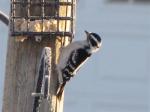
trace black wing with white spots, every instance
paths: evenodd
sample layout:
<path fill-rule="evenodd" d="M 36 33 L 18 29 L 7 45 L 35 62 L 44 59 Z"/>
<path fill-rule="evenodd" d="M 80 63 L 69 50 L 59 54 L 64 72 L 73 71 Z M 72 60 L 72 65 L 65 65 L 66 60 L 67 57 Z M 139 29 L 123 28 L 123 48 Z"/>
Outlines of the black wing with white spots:
<path fill-rule="evenodd" d="M 62 73 L 63 73 L 63 77 L 64 81 L 66 81 L 70 80 L 70 79 L 74 74 L 74 72 L 82 66 L 82 62 L 83 64 L 87 58 L 91 56 L 91 54 L 87 52 L 89 51 L 86 49 L 81 48 L 76 50 L 75 50 L 71 53 L 70 60 L 69 58 L 66 66 L 63 70 Z"/>

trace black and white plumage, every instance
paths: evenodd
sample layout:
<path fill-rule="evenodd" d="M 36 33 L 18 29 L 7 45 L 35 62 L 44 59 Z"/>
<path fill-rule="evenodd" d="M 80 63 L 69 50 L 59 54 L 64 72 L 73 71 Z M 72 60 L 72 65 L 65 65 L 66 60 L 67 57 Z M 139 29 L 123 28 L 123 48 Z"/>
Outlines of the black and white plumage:
<path fill-rule="evenodd" d="M 73 77 L 80 68 L 92 54 L 93 53 L 99 50 L 101 46 L 101 39 L 99 35 L 95 33 L 90 33 L 86 31 L 85 31 L 87 38 L 87 39 L 82 41 L 78 41 L 74 42 L 63 48 L 61 48 L 61 50 L 60 59 L 58 64 L 57 67 L 59 82 L 59 86 L 57 91 L 57 95 L 59 95 L 63 92 L 64 88 L 65 85 L 67 81 L 69 81 L 71 77 Z"/>

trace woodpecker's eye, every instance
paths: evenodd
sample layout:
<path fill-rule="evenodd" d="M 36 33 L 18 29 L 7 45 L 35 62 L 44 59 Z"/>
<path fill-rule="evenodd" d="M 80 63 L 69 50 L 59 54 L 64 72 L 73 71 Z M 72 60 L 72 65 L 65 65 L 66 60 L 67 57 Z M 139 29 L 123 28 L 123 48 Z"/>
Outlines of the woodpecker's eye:
<path fill-rule="evenodd" d="M 90 42 L 93 47 L 96 47 L 97 46 L 97 42 L 92 38 L 90 38 Z"/>

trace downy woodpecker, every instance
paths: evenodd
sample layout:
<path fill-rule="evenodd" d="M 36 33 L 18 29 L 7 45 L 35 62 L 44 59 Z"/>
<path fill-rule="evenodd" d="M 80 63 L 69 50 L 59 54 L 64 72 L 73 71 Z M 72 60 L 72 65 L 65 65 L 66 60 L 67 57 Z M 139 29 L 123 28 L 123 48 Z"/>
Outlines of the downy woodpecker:
<path fill-rule="evenodd" d="M 82 41 L 77 41 L 72 43 L 67 46 L 60 49 L 60 57 L 59 62 L 56 68 L 57 68 L 58 74 L 59 85 L 57 91 L 57 95 L 59 95 L 63 92 L 64 88 L 65 85 L 67 81 L 69 81 L 71 77 L 73 77 L 80 68 L 92 54 L 100 49 L 101 45 L 101 38 L 98 34 L 90 32 L 85 31 L 87 39 Z"/>

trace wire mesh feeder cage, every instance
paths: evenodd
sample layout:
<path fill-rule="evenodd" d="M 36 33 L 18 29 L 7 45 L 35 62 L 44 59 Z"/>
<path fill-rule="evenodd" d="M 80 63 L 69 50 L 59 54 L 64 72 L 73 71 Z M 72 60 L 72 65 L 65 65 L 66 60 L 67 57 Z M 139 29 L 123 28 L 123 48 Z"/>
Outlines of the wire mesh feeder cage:
<path fill-rule="evenodd" d="M 66 36 L 73 38 L 74 32 L 74 24 L 75 10 L 76 0 L 11 0 L 11 18 L 10 31 L 11 35 L 16 37 L 20 37 L 20 36 L 28 38 L 29 37 L 40 36 L 45 37 L 43 36 L 48 36 L 52 35 L 65 37 Z"/>

